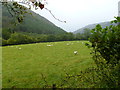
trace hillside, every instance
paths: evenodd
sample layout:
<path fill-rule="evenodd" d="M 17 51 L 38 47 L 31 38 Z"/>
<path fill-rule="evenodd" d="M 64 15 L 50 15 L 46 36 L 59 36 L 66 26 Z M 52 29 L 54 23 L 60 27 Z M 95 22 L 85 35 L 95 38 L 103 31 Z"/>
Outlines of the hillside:
<path fill-rule="evenodd" d="M 29 10 L 27 11 L 32 13 L 32 16 L 31 14 L 27 14 L 25 15 L 24 22 L 21 24 L 17 25 L 17 27 L 13 29 L 16 31 L 19 32 L 27 32 L 31 33 L 32 31 L 32 33 L 45 34 L 59 34 L 66 33 L 66 31 L 65 31 L 59 27 L 58 27 L 51 22 L 45 18 L 37 14 L 32 11 Z M 3 28 L 7 28 L 11 27 L 11 24 L 9 23 L 12 23 L 14 19 L 10 14 L 5 6 L 2 6 L 0 4 L 0 8 L 2 7 L 2 24 Z M 1 13 L 1 8 L 0 11 Z"/>
<path fill-rule="evenodd" d="M 106 21 L 108 22 L 103 22 L 99 23 L 91 24 L 79 29 L 73 32 L 75 34 L 79 33 L 83 33 L 84 31 L 84 29 L 91 29 L 95 28 L 96 25 L 99 24 L 103 27 L 101 28 L 105 28 L 107 26 L 113 25 L 109 22 L 111 21 Z"/>

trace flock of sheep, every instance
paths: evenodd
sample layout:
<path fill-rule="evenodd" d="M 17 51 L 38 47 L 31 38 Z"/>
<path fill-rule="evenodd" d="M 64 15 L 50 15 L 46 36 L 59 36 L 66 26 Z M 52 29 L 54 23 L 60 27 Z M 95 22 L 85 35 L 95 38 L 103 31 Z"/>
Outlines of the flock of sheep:
<path fill-rule="evenodd" d="M 73 52 L 75 56 L 76 55 L 78 54 L 78 51 L 75 51 Z M 53 46 L 53 44 L 47 44 L 47 47 L 49 47 Z M 67 43 L 66 45 L 68 46 L 74 44 L 72 43 Z M 20 50 L 23 48 L 16 46 L 16 48 L 18 48 Z M 84 42 L 81 43 L 84 44 Z M 13 47 L 12 45 L 11 47 Z"/>
<path fill-rule="evenodd" d="M 73 52 L 75 56 L 76 55 L 78 54 L 78 51 L 75 51 Z M 67 43 L 66 45 L 68 46 L 74 44 L 72 43 Z M 49 47 L 53 46 L 53 44 L 48 44 L 50 45 L 46 45 Z M 84 44 L 84 42 L 81 43 Z"/>
<path fill-rule="evenodd" d="M 76 55 L 78 54 L 78 51 L 76 51 L 72 52 Z M 49 47 L 53 46 L 53 44 L 51 45 L 46 45 Z M 70 45 L 68 42 L 67 45 Z M 72 42 L 72 44 L 73 44 L 73 43 Z"/>

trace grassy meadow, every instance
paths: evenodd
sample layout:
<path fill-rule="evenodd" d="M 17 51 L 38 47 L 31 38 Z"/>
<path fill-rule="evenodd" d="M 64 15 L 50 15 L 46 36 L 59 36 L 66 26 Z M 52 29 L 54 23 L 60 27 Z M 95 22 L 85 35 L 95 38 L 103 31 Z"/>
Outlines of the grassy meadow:
<path fill-rule="evenodd" d="M 3 88 L 9 88 L 13 87 L 20 88 L 38 88 L 43 87 L 46 83 L 47 80 L 47 84 L 51 85 L 55 83 L 61 83 L 62 78 L 64 77 L 66 73 L 73 75 L 75 74 L 79 74 L 80 71 L 85 69 L 94 65 L 93 61 L 90 54 L 90 50 L 83 44 L 88 41 L 66 41 L 62 42 L 54 42 L 44 43 L 28 44 L 22 45 L 6 46 L 2 47 L 2 82 Z M 76 55 L 75 56 L 74 51 L 78 51 L 78 54 Z"/>

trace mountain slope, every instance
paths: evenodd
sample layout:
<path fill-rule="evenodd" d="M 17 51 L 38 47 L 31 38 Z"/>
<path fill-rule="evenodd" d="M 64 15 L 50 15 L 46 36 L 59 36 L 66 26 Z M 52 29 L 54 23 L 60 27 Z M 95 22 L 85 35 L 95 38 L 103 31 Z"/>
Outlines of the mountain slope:
<path fill-rule="evenodd" d="M 32 13 L 32 15 L 28 14 L 25 15 L 24 22 L 21 24 L 17 25 L 17 27 L 13 29 L 18 32 L 27 32 L 31 33 L 32 31 L 32 33 L 45 34 L 59 34 L 66 33 L 66 31 L 65 31 L 59 27 L 55 26 L 53 23 L 41 16 L 37 14 L 32 11 L 29 10 L 27 11 Z M 11 27 L 11 24 L 9 23 L 13 22 L 14 19 L 10 14 L 5 6 L 2 6 L 2 24 L 3 28 L 6 28 Z"/>
<path fill-rule="evenodd" d="M 99 24 L 103 27 L 101 28 L 105 28 L 107 26 L 114 25 L 116 24 L 111 24 L 110 21 L 106 21 L 108 22 L 104 22 L 93 24 L 91 24 L 77 30 L 73 32 L 74 34 L 79 33 L 83 33 L 84 31 L 84 29 L 90 29 L 90 30 L 96 27 L 97 24 Z"/>

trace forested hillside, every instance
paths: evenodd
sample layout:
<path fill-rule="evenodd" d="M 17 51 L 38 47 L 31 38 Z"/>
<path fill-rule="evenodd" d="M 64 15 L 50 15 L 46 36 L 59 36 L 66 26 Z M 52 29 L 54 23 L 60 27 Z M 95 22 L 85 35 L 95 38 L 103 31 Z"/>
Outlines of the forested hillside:
<path fill-rule="evenodd" d="M 59 27 L 55 26 L 53 23 L 41 16 L 37 14 L 32 11 L 28 10 L 29 13 L 25 14 L 24 20 L 22 24 L 17 25 L 17 27 L 13 28 L 15 31 L 20 32 L 26 32 L 42 34 L 55 34 L 66 33 L 66 31 L 65 31 Z M 3 6 L 2 7 L 2 24 L 3 28 L 10 28 L 12 23 L 14 23 L 15 19 L 14 21 L 14 17 L 12 17 L 7 9 L 7 7 Z M 29 14 L 30 13 L 32 14 Z"/>

